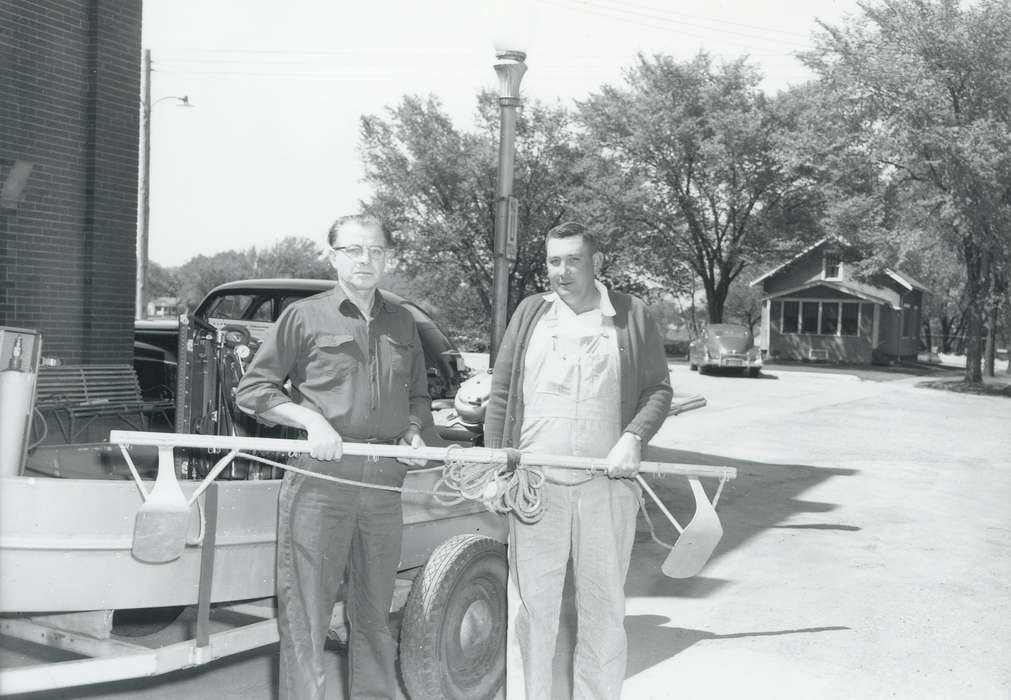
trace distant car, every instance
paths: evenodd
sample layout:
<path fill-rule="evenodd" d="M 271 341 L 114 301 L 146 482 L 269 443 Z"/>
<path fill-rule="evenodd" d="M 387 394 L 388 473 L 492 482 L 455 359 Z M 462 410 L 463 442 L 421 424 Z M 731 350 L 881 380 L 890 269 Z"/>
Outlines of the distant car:
<path fill-rule="evenodd" d="M 226 283 L 211 290 L 193 312 L 194 322 L 208 324 L 218 329 L 239 326 L 245 330 L 257 346 L 282 311 L 292 302 L 333 288 L 336 282 L 332 280 L 290 279 L 251 279 Z M 144 393 L 164 397 L 175 391 L 175 372 L 178 341 L 178 320 L 135 321 L 134 363 Z M 452 399 L 461 383 L 469 376 L 469 371 L 462 357 L 453 344 L 422 308 L 384 289 L 383 294 L 404 306 L 415 319 L 425 355 L 430 394 L 433 399 Z"/>
<path fill-rule="evenodd" d="M 723 368 L 739 370 L 753 377 L 760 375 L 762 360 L 760 349 L 754 345 L 754 338 L 747 327 L 734 324 L 709 324 L 689 346 L 689 368 L 705 374 L 710 368 Z"/>
<path fill-rule="evenodd" d="M 179 321 L 173 318 L 139 320 L 135 321 L 134 349 L 133 364 L 145 399 L 156 400 L 174 397 L 176 386 Z"/>

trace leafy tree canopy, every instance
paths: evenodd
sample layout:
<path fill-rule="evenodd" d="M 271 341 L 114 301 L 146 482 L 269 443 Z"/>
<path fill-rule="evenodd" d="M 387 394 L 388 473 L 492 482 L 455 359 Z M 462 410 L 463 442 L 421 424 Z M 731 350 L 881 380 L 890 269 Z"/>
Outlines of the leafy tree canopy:
<path fill-rule="evenodd" d="M 581 116 L 605 161 L 596 177 L 594 192 L 609 205 L 615 224 L 632 234 L 640 254 L 637 264 L 676 291 L 687 291 L 691 274 L 697 275 L 705 288 L 711 321 L 720 322 L 729 287 L 749 264 L 773 259 L 775 251 L 796 248 L 798 236 L 808 241 L 817 235 L 817 198 L 803 169 L 794 166 L 786 149 L 797 114 L 795 101 L 768 98 L 758 87 L 761 77 L 757 68 L 744 59 L 719 65 L 702 52 L 692 61 L 681 63 L 668 56 L 640 57 L 637 65 L 627 71 L 623 87 L 606 86 L 581 105 Z"/>

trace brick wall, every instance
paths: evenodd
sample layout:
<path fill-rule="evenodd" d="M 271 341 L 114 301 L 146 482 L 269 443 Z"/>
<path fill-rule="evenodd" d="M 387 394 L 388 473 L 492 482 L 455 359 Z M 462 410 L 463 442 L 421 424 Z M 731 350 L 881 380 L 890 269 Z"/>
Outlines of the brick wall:
<path fill-rule="evenodd" d="M 32 163 L 32 171 L 18 206 L 0 206 L 0 324 L 38 329 L 44 334 L 44 355 L 59 357 L 68 363 L 131 363 L 134 306 L 141 40 L 141 0 L 0 0 L 0 184 L 18 160 Z"/>

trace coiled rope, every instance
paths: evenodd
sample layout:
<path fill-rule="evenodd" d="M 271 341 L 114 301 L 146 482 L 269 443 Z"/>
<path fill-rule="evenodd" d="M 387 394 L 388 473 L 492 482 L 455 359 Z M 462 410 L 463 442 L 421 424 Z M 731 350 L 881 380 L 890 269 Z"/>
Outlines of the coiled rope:
<path fill-rule="evenodd" d="M 482 502 L 493 513 L 512 513 L 524 523 L 536 522 L 543 516 L 544 504 L 540 490 L 546 478 L 540 468 L 521 466 L 519 462 L 521 453 L 517 450 L 503 450 L 505 457 L 503 461 L 483 462 L 470 462 L 461 457 L 454 456 L 455 446 L 450 446 L 444 465 L 412 470 L 413 472 L 442 471 L 442 475 L 433 490 L 375 484 L 323 474 L 244 452 L 236 452 L 236 456 L 313 478 L 343 484 L 393 492 L 431 496 L 444 506 L 455 505 L 466 500 Z"/>

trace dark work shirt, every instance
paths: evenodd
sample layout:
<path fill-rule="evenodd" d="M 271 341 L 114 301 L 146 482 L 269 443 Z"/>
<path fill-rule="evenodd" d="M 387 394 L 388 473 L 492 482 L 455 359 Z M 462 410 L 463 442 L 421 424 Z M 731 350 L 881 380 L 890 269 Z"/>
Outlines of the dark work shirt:
<path fill-rule="evenodd" d="M 325 417 L 346 441 L 393 440 L 403 435 L 412 422 L 421 428 L 431 422 L 426 366 L 423 350 L 413 317 L 406 309 L 377 292 L 371 321 L 365 318 L 338 284 L 332 290 L 295 302 L 286 308 L 268 334 L 239 384 L 236 400 L 240 408 L 257 416 L 276 406 L 289 401 L 314 409 Z M 290 395 L 283 389 L 287 380 L 291 382 Z"/>

